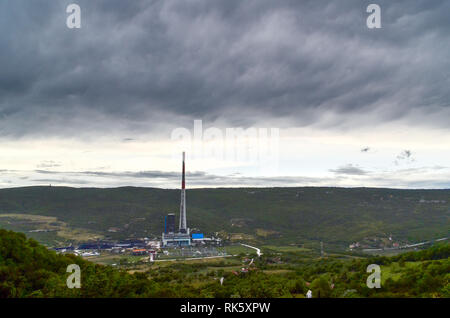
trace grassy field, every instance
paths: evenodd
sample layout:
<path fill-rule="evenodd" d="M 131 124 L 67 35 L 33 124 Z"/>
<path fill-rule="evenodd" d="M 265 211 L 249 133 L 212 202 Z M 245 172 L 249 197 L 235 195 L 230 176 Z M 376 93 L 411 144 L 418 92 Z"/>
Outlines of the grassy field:
<path fill-rule="evenodd" d="M 0 214 L 0 228 L 27 233 L 26 234 L 30 237 L 35 239 L 47 246 L 62 246 L 67 244 L 70 242 L 80 242 L 99 239 L 103 238 L 103 235 L 94 232 L 86 229 L 76 228 L 71 227 L 67 223 L 60 221 L 57 217 L 29 214 L 10 213 L 12 214 Z"/>
<path fill-rule="evenodd" d="M 134 256 L 130 254 L 116 254 L 106 251 L 101 251 L 100 255 L 94 256 L 84 257 L 85 259 L 98 264 L 107 265 L 113 265 L 118 268 L 126 269 L 130 273 L 138 272 L 157 271 L 166 268 L 183 268 L 183 266 L 188 266 L 196 268 L 191 274 L 206 274 L 210 272 L 222 271 L 226 272 L 239 271 L 244 264 L 241 257 L 236 257 L 232 256 L 212 258 L 194 259 L 187 258 L 185 259 L 158 259 L 153 262 L 149 262 L 149 256 Z M 248 251 L 252 251 L 252 249 L 244 248 Z M 238 249 L 241 251 L 245 249 Z"/>
<path fill-rule="evenodd" d="M 254 254 L 256 255 L 256 251 L 254 249 L 246 247 L 247 246 L 237 245 L 229 245 L 231 246 L 226 246 L 218 248 L 221 251 L 223 251 L 230 255 L 249 254 L 249 255 Z"/>
<path fill-rule="evenodd" d="M 183 257 L 185 258 L 170 256 L 165 256 L 160 253 L 157 259 L 152 263 L 149 262 L 149 256 L 136 256 L 125 253 L 122 254 L 112 253 L 108 251 L 101 251 L 100 255 L 84 257 L 88 260 L 98 264 L 109 265 L 115 264 L 117 266 L 124 265 L 125 267 L 134 266 L 132 267 L 139 266 L 145 268 L 153 267 L 151 268 L 169 266 L 172 264 L 212 264 L 216 267 L 222 266 L 226 269 L 230 264 L 235 267 L 237 262 L 228 260 L 232 257 L 232 253 L 224 257 L 222 256 L 207 257 L 203 258 L 197 257 Z M 239 248 L 239 246 L 231 246 L 231 251 L 245 251 L 250 252 L 254 250 L 245 247 Z M 227 250 L 230 252 L 227 247 L 219 248 L 224 251 Z"/>
<path fill-rule="evenodd" d="M 296 246 L 283 246 L 267 245 L 263 245 L 262 248 L 263 251 L 266 250 L 273 252 L 295 252 L 293 253 L 302 252 L 309 252 L 312 250 L 307 248 Z"/>

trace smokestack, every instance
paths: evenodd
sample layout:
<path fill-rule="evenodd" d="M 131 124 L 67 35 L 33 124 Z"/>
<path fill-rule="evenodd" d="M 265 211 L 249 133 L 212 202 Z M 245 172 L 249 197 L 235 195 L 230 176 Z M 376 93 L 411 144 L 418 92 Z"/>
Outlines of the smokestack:
<path fill-rule="evenodd" d="M 182 188 L 184 191 L 185 187 L 185 152 L 183 152 L 182 155 Z"/>
<path fill-rule="evenodd" d="M 179 232 L 182 233 L 186 233 L 187 231 L 186 210 L 186 205 L 185 184 L 185 152 L 183 152 L 182 155 L 182 183 L 181 194 L 180 211 Z"/>

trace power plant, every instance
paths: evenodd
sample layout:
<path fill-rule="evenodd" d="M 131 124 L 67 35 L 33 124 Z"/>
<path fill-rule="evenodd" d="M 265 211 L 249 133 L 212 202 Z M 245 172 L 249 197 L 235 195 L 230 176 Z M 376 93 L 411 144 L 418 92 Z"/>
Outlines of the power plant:
<path fill-rule="evenodd" d="M 175 232 L 175 214 L 168 214 L 165 218 L 164 232 L 162 234 L 162 244 L 164 247 L 175 246 L 191 246 L 191 240 L 189 228 L 187 228 L 186 203 L 185 175 L 185 151 L 182 154 L 182 176 L 181 191 L 180 214 L 179 225 L 178 232 Z"/>
<path fill-rule="evenodd" d="M 75 248 L 74 246 L 69 246 L 61 248 L 55 248 L 55 250 L 64 253 L 68 251 L 72 251 L 83 256 L 93 256 L 98 255 L 98 251 L 103 251 L 108 250 L 113 254 L 130 253 L 135 256 L 144 255 L 148 255 L 150 261 L 154 261 L 158 254 L 165 258 L 174 258 L 223 256 L 227 254 L 216 249 L 216 247 L 222 245 L 222 240 L 217 236 L 206 237 L 195 228 L 191 231 L 187 226 L 186 199 L 185 168 L 185 152 L 182 152 L 182 159 L 180 218 L 176 229 L 176 213 L 169 213 L 164 216 L 164 228 L 161 239 L 151 240 L 147 238 L 139 239 L 129 239 L 117 242 L 101 241 L 82 243 Z"/>

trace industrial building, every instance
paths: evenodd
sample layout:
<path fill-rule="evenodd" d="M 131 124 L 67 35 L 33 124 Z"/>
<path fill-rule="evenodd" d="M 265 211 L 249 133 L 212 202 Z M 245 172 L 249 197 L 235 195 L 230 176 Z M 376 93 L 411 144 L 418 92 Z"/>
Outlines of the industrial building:
<path fill-rule="evenodd" d="M 168 214 L 165 218 L 165 226 L 164 233 L 166 234 L 171 233 L 175 233 L 175 214 Z"/>
<path fill-rule="evenodd" d="M 191 235 L 192 239 L 191 240 L 191 244 L 195 246 L 208 245 L 219 245 L 221 244 L 221 240 L 220 238 L 210 237 L 204 237 L 203 233 L 196 233 Z"/>

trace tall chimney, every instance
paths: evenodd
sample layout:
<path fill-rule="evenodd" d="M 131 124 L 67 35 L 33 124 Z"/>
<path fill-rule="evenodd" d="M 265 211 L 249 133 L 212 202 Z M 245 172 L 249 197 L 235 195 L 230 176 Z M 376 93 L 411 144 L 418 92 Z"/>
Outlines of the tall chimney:
<path fill-rule="evenodd" d="M 181 195 L 180 210 L 179 231 L 181 233 L 186 233 L 187 231 L 186 210 L 186 205 L 185 184 L 185 152 L 183 152 L 182 155 L 182 182 Z"/>

